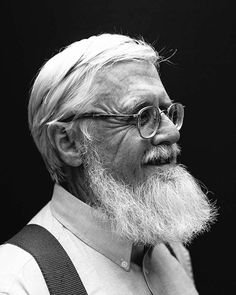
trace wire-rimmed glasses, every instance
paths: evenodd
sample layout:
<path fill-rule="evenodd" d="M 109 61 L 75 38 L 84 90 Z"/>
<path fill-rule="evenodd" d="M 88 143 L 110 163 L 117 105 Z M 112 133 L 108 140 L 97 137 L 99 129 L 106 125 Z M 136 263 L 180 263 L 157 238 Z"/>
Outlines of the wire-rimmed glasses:
<path fill-rule="evenodd" d="M 89 118 L 105 118 L 109 117 L 124 118 L 135 118 L 137 126 L 139 133 L 142 138 L 147 139 L 152 138 L 157 132 L 160 126 L 161 121 L 161 117 L 163 113 L 173 122 L 178 131 L 180 130 L 183 124 L 184 114 L 184 106 L 179 103 L 173 103 L 165 110 L 161 110 L 157 107 L 153 106 L 147 106 L 139 110 L 138 114 L 114 114 L 110 113 L 106 114 L 98 113 L 88 113 L 82 114 L 78 116 L 75 115 L 64 120 L 60 120 L 60 122 L 67 122 L 72 121 L 75 116 L 76 119 Z"/>

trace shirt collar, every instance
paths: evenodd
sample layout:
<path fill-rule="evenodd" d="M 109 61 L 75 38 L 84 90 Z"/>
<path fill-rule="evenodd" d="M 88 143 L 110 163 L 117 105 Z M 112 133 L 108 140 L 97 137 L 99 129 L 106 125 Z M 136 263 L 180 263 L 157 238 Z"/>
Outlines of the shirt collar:
<path fill-rule="evenodd" d="M 100 222 L 96 217 L 95 210 L 91 207 L 75 197 L 63 188 L 56 184 L 54 190 L 51 202 L 51 210 L 54 217 L 75 235 L 85 243 L 117 264 L 127 271 L 130 269 L 130 264 L 132 248 L 132 242 L 121 238 L 115 233 L 111 231 L 110 226 L 108 222 Z"/>

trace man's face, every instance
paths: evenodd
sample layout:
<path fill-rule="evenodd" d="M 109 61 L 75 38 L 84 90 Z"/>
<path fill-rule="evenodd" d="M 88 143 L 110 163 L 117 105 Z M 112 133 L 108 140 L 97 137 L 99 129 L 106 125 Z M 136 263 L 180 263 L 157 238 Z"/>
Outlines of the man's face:
<path fill-rule="evenodd" d="M 161 144 L 170 145 L 178 141 L 179 137 L 179 133 L 172 122 L 163 114 L 160 127 L 156 135 L 151 139 L 144 139 L 140 137 L 137 127 L 134 122 L 123 118 L 117 118 L 97 119 L 93 133 L 94 143 L 104 168 L 116 179 L 131 185 L 142 182 L 152 175 L 156 170 L 157 167 L 154 162 L 144 163 L 145 155 L 156 146 Z M 155 106 L 161 109 L 165 109 L 172 103 L 166 92 L 155 67 L 149 63 L 143 62 L 121 62 L 102 72 L 96 78 L 95 83 L 98 89 L 95 102 L 92 107 L 92 111 L 102 113 L 132 114 L 138 112 L 143 106 Z M 170 163 L 161 163 L 163 168 L 170 168 L 176 159 L 172 158 Z"/>
<path fill-rule="evenodd" d="M 212 219 L 212 210 L 204 194 L 192 176 L 181 166 L 175 163 L 179 150 L 175 143 L 179 138 L 179 133 L 171 121 L 163 114 L 160 127 L 156 135 L 151 139 L 144 139 L 140 137 L 137 126 L 128 120 L 119 118 L 96 119 L 92 135 L 92 141 L 85 142 L 86 151 L 84 155 L 85 170 L 87 183 L 95 196 L 93 206 L 109 220 L 112 230 L 117 233 L 120 237 L 128 239 L 136 243 L 151 244 L 155 245 L 159 241 L 188 241 L 197 233 L 204 230 Z M 99 74 L 95 82 L 98 90 L 96 100 L 92 108 L 92 112 L 125 114 L 136 113 L 143 107 L 148 105 L 159 107 L 160 109 L 167 108 L 171 102 L 161 82 L 158 74 L 154 66 L 143 62 L 118 63 L 111 68 Z"/>

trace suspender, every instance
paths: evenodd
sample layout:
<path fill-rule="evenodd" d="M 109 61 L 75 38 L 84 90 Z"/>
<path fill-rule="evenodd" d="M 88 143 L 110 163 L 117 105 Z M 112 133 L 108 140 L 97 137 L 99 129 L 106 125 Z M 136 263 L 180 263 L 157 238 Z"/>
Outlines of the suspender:
<path fill-rule="evenodd" d="M 32 255 L 38 264 L 40 268 L 48 288 L 50 295 L 88 295 L 79 276 L 71 260 L 65 250 L 53 235 L 43 227 L 35 224 L 31 224 L 25 226 L 22 230 L 6 242 L 17 246 L 23 249 Z M 172 248 L 168 243 L 166 245 L 172 255 L 177 259 L 177 258 Z"/>
<path fill-rule="evenodd" d="M 31 224 L 24 227 L 23 229 L 7 242 L 8 243 L 15 245 L 23 249 L 31 254 L 34 258 L 38 264 L 40 268 L 45 280 L 51 295 L 88 295 L 79 276 L 70 258 L 61 245 L 57 240 L 49 231 L 42 227 L 35 224 Z"/>

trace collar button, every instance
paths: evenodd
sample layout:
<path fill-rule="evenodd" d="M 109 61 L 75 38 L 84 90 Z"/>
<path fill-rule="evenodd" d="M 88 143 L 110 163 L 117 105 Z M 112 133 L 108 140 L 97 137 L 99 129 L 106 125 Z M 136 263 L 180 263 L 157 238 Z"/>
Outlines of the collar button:
<path fill-rule="evenodd" d="M 127 268 L 128 267 L 128 263 L 126 261 L 122 261 L 121 265 L 123 268 Z"/>

